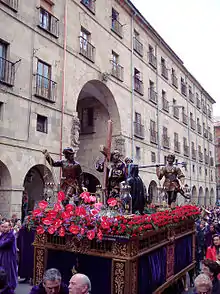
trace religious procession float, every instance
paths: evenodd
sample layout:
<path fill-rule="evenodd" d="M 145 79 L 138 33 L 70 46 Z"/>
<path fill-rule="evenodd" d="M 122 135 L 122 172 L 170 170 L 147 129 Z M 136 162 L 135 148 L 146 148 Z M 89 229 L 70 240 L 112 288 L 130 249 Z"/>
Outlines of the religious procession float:
<path fill-rule="evenodd" d="M 186 197 L 184 193 L 184 176 L 173 155 L 167 157 L 168 165 L 161 167 L 156 165 L 156 172 L 159 179 L 165 178 L 164 185 L 164 196 L 167 200 L 167 205 L 157 207 L 146 205 L 146 190 L 144 184 L 138 174 L 139 168 L 129 157 L 122 161 L 119 151 L 108 152 L 109 148 L 102 148 L 101 152 L 104 156 L 104 160 L 96 162 L 96 169 L 100 172 L 104 172 L 104 181 L 103 188 L 97 185 L 97 191 L 93 195 L 83 188 L 82 170 L 79 164 L 74 160 L 74 151 L 70 148 L 66 148 L 63 152 L 66 160 L 54 161 L 45 149 L 43 152 L 49 164 L 62 169 L 62 177 L 56 203 L 51 203 L 45 200 L 40 201 L 37 208 L 33 211 L 31 215 L 26 217 L 26 224 L 29 229 L 35 230 L 34 251 L 34 284 L 39 283 L 42 279 L 45 269 L 53 267 L 58 268 L 61 272 L 64 280 L 67 284 L 72 274 L 78 272 L 86 274 L 91 280 L 93 292 L 99 294 L 129 294 L 162 293 L 167 288 L 181 278 L 195 266 L 195 233 L 194 224 L 200 213 L 198 208 L 189 204 L 179 207 L 174 205 L 178 193 Z"/>

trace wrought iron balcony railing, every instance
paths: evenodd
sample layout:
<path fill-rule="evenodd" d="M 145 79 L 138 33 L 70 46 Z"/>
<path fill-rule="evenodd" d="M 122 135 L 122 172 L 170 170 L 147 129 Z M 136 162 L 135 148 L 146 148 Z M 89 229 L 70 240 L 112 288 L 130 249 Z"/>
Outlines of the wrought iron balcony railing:
<path fill-rule="evenodd" d="M 182 120 L 185 125 L 188 125 L 188 117 L 186 113 L 184 112 L 182 112 Z"/>
<path fill-rule="evenodd" d="M 210 131 L 209 134 L 209 141 L 213 141 L 213 135 Z"/>
<path fill-rule="evenodd" d="M 149 64 L 155 68 L 156 70 L 157 66 L 157 59 L 155 55 L 154 56 L 153 52 L 149 51 L 151 52 L 148 52 L 148 60 Z"/>
<path fill-rule="evenodd" d="M 212 157 L 210 157 L 210 166 L 212 166 L 213 168 L 214 164 L 214 158 Z"/>
<path fill-rule="evenodd" d="M 192 159 L 196 160 L 196 153 L 197 153 L 195 149 L 193 147 L 191 151 L 192 151 Z"/>
<path fill-rule="evenodd" d="M 204 129 L 203 132 L 204 137 L 207 138 L 208 138 L 208 130 L 206 129 Z"/>
<path fill-rule="evenodd" d="M 81 3 L 86 7 L 94 14 L 95 14 L 95 5 L 96 1 L 94 0 L 81 0 Z"/>
<path fill-rule="evenodd" d="M 113 76 L 119 80 L 122 81 L 124 80 L 124 68 L 120 65 L 117 63 L 116 63 L 112 60 L 111 59 L 112 69 L 111 67 L 111 72 L 112 76 Z"/>
<path fill-rule="evenodd" d="M 210 109 L 208 109 L 207 114 L 208 112 L 208 117 L 211 118 L 212 118 L 212 114 Z"/>
<path fill-rule="evenodd" d="M 179 119 L 179 108 L 175 106 L 173 108 L 173 116 L 178 119 Z"/>
<path fill-rule="evenodd" d="M 159 103 L 158 102 L 157 92 L 154 90 L 155 89 L 151 87 L 148 89 L 149 93 L 149 100 L 155 104 Z"/>
<path fill-rule="evenodd" d="M 202 162 L 203 162 L 203 153 L 199 151 L 198 153 L 199 155 L 199 161 Z"/>
<path fill-rule="evenodd" d="M 207 109 L 206 105 L 203 105 L 202 109 L 204 114 L 207 114 Z"/>
<path fill-rule="evenodd" d="M 172 81 L 172 85 L 177 88 L 178 88 L 178 79 L 176 75 L 174 74 L 172 74 L 171 77 Z"/>
<path fill-rule="evenodd" d="M 169 101 L 167 99 L 163 98 L 162 99 L 162 107 L 164 111 L 169 112 Z"/>
<path fill-rule="evenodd" d="M 174 141 L 174 151 L 178 153 L 180 153 L 180 142 L 175 140 Z"/>
<path fill-rule="evenodd" d="M 142 95 L 144 94 L 143 81 L 139 78 L 136 76 L 134 76 L 134 90 L 140 94 Z"/>
<path fill-rule="evenodd" d="M 166 79 L 168 79 L 168 71 L 167 67 L 163 64 L 161 66 L 161 75 Z"/>
<path fill-rule="evenodd" d="M 145 135 L 144 129 L 144 125 L 140 124 L 141 123 L 134 122 L 134 134 L 136 137 L 140 137 L 138 138 L 144 139 Z"/>
<path fill-rule="evenodd" d="M 13 63 L 10 61 L 1 57 L 0 58 L 0 83 L 3 83 L 9 85 L 7 86 L 12 86 L 14 85 L 15 73 L 14 63 Z"/>
<path fill-rule="evenodd" d="M 188 157 L 189 155 L 189 146 L 185 145 L 183 145 L 184 155 Z"/>
<path fill-rule="evenodd" d="M 41 6 L 39 9 L 40 16 L 39 25 L 39 27 L 42 29 L 46 31 L 54 36 L 58 38 L 59 34 L 59 19 L 58 19 L 50 13 L 43 8 Z"/>
<path fill-rule="evenodd" d="M 162 140 L 163 146 L 164 148 L 169 149 L 170 147 L 170 138 L 168 136 L 164 135 L 163 136 L 163 140 L 162 138 L 163 142 Z"/>
<path fill-rule="evenodd" d="M 189 92 L 189 99 L 193 104 L 195 102 L 195 98 L 193 93 L 191 92 Z"/>
<path fill-rule="evenodd" d="M 197 123 L 197 130 L 199 134 L 202 134 L 202 129 L 201 125 Z"/>
<path fill-rule="evenodd" d="M 36 84 L 35 95 L 42 98 L 46 99 L 52 102 L 55 102 L 56 98 L 57 83 L 39 74 L 36 74 L 35 76 L 36 80 Z"/>
<path fill-rule="evenodd" d="M 206 153 L 205 156 L 205 164 L 209 164 L 209 157 Z"/>
<path fill-rule="evenodd" d="M 122 38 L 123 36 L 123 27 L 121 23 L 117 20 L 115 19 L 111 16 L 112 24 L 111 28 L 113 32 L 115 32 L 118 36 Z"/>
<path fill-rule="evenodd" d="M 93 62 L 94 62 L 95 56 L 95 47 L 86 39 L 81 36 L 79 36 L 80 48 L 80 54 L 84 56 L 84 57 Z"/>
<path fill-rule="evenodd" d="M 186 84 L 182 82 L 181 85 L 181 93 L 185 96 L 187 96 L 187 88 Z"/>
<path fill-rule="evenodd" d="M 134 38 L 134 50 L 141 56 L 143 56 L 143 45 L 135 36 Z"/>
<path fill-rule="evenodd" d="M 195 130 L 196 128 L 196 124 L 195 119 L 194 121 L 191 117 L 190 119 L 190 123 L 191 129 Z"/>
<path fill-rule="evenodd" d="M 13 10 L 17 12 L 18 10 L 18 0 L 0 0 L 0 3 L 3 3 L 4 4 Z"/>
<path fill-rule="evenodd" d="M 199 98 L 196 99 L 196 104 L 198 109 L 201 109 L 201 102 Z"/>

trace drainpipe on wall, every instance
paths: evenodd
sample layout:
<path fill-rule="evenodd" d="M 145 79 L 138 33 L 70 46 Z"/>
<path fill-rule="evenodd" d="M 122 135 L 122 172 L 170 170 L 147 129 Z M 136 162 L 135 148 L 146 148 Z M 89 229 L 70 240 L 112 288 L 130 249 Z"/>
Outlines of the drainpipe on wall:
<path fill-rule="evenodd" d="M 158 152 L 157 158 L 158 156 L 157 162 L 160 162 L 160 153 L 161 149 L 160 142 L 160 119 L 159 115 L 160 115 L 159 103 L 159 99 L 158 98 L 157 107 L 157 113 L 156 111 L 157 119 L 157 149 L 158 147 L 157 154 Z M 157 97 L 159 96 L 158 89 L 158 65 L 156 68 L 156 87 Z M 157 56 L 157 47 L 159 46 L 155 45 L 155 56 Z"/>
<path fill-rule="evenodd" d="M 134 161 L 134 121 L 135 117 L 134 98 L 134 83 L 133 68 L 134 68 L 133 64 L 134 46 L 134 40 L 133 36 L 134 26 L 134 18 L 136 14 L 137 13 L 132 13 L 131 22 L 131 88 L 132 86 L 131 93 L 131 130 L 132 144 L 131 157 Z"/>
<path fill-rule="evenodd" d="M 191 152 L 192 154 L 191 149 L 191 141 L 190 128 L 190 124 L 191 122 L 189 118 L 190 118 L 189 113 L 189 99 L 186 99 L 187 103 L 187 108 L 188 122 L 188 126 L 187 124 L 188 130 L 188 135 L 189 151 L 189 158 L 190 166 L 189 170 L 190 176 L 190 188 L 192 191 L 192 166 L 191 161 L 192 159 L 191 154 L 192 156 Z M 188 77 L 189 76 L 186 76 L 186 82 Z"/>
<path fill-rule="evenodd" d="M 65 1 L 64 14 L 64 38 L 63 57 L 63 66 L 62 73 L 63 71 L 62 82 L 62 98 L 61 115 L 60 134 L 60 159 L 62 159 L 63 140 L 63 126 L 64 112 L 65 98 L 66 80 L 66 55 L 67 37 L 67 0 Z M 60 178 L 61 176 L 61 169 L 60 171 Z"/>

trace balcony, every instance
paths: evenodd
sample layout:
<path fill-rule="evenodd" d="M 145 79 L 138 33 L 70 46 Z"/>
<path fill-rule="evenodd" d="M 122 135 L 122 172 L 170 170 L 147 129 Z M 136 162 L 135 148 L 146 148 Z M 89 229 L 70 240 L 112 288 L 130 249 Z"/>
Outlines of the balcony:
<path fill-rule="evenodd" d="M 204 129 L 203 132 L 204 137 L 207 138 L 208 138 L 208 130 L 206 129 Z"/>
<path fill-rule="evenodd" d="M 202 134 L 202 129 L 201 125 L 197 123 L 197 130 L 199 134 Z"/>
<path fill-rule="evenodd" d="M 167 135 L 163 135 L 162 143 L 164 148 L 169 149 L 170 147 L 170 139 Z"/>
<path fill-rule="evenodd" d="M 212 118 L 212 114 L 210 109 L 208 109 L 207 113 L 209 118 L 211 119 Z"/>
<path fill-rule="evenodd" d="M 205 156 L 205 164 L 209 164 L 209 157 L 206 153 Z"/>
<path fill-rule="evenodd" d="M 172 81 L 172 85 L 177 88 L 178 88 L 178 80 L 176 75 L 174 74 L 172 74 L 171 77 Z"/>
<path fill-rule="evenodd" d="M 111 61 L 112 66 L 111 71 L 111 75 L 118 79 L 119 80 L 123 82 L 124 78 L 124 68 L 120 65 L 116 63 L 112 60 Z"/>
<path fill-rule="evenodd" d="M 198 153 L 199 155 L 199 161 L 202 162 L 203 162 L 203 153 L 199 151 Z"/>
<path fill-rule="evenodd" d="M 169 112 L 169 101 L 167 99 L 163 98 L 162 99 L 162 107 L 164 111 Z"/>
<path fill-rule="evenodd" d="M 95 47 L 86 39 L 81 36 L 79 37 L 80 45 L 80 54 L 82 55 L 89 60 L 93 62 L 94 62 L 95 52 Z"/>
<path fill-rule="evenodd" d="M 195 130 L 196 128 L 196 123 L 194 119 L 192 118 L 190 118 L 190 125 L 192 130 Z"/>
<path fill-rule="evenodd" d="M 189 91 L 189 99 L 193 104 L 195 102 L 195 98 L 193 93 Z"/>
<path fill-rule="evenodd" d="M 35 96 L 48 100 L 51 102 L 55 102 L 56 95 L 57 83 L 41 75 L 37 74 L 35 75 L 36 81 L 36 83 Z"/>
<path fill-rule="evenodd" d="M 155 68 L 156 70 L 157 66 L 157 59 L 155 55 L 154 56 L 153 52 L 148 52 L 148 58 L 149 64 Z"/>
<path fill-rule="evenodd" d="M 208 132 L 209 136 L 208 137 L 209 141 L 211 141 L 212 143 L 213 139 L 213 134 L 210 132 Z"/>
<path fill-rule="evenodd" d="M 0 0 L 0 3 L 2 3 L 10 8 L 16 12 L 18 11 L 18 0 Z"/>
<path fill-rule="evenodd" d="M 207 114 L 207 109 L 206 105 L 203 105 L 202 109 L 204 114 Z"/>
<path fill-rule="evenodd" d="M 88 11 L 89 9 L 94 15 L 95 13 L 95 0 L 81 0 L 81 2 L 87 9 L 88 7 Z"/>
<path fill-rule="evenodd" d="M 151 129 L 150 130 L 150 142 L 154 144 L 157 144 L 157 140 L 158 142 L 157 137 L 157 132 L 155 130 Z"/>
<path fill-rule="evenodd" d="M 121 38 L 122 38 L 123 34 L 123 28 L 122 23 L 121 25 L 119 21 L 115 19 L 111 16 L 112 23 L 111 30 L 115 33 Z"/>
<path fill-rule="evenodd" d="M 174 151 L 178 153 L 180 153 L 180 142 L 174 140 Z"/>
<path fill-rule="evenodd" d="M 139 138 L 142 139 L 144 139 L 144 134 L 145 136 L 144 131 L 144 125 L 140 124 L 141 123 L 134 122 L 134 135 Z"/>
<path fill-rule="evenodd" d="M 198 109 L 201 109 L 201 102 L 199 98 L 197 98 L 196 101 L 196 105 Z"/>
<path fill-rule="evenodd" d="M 191 151 L 192 151 L 192 159 L 196 160 L 196 153 L 197 153 L 195 149 L 193 147 Z"/>
<path fill-rule="evenodd" d="M 153 90 L 155 89 L 151 87 L 148 89 L 149 93 L 149 100 L 155 104 L 159 103 L 158 102 L 157 94 L 155 90 Z"/>
<path fill-rule="evenodd" d="M 214 158 L 212 157 L 210 157 L 210 166 L 213 167 L 214 165 Z"/>
<path fill-rule="evenodd" d="M 181 93 L 185 96 L 187 96 L 187 88 L 186 84 L 187 83 L 181 82 Z"/>
<path fill-rule="evenodd" d="M 0 58 L 0 83 L 2 83 L 12 87 L 14 84 L 15 74 L 15 70 L 14 63 L 8 60 L 1 57 Z"/>
<path fill-rule="evenodd" d="M 161 75 L 166 79 L 168 79 L 168 70 L 164 64 L 161 64 Z"/>
<path fill-rule="evenodd" d="M 142 58 L 143 55 L 143 45 L 135 36 L 134 39 L 134 51 L 138 53 Z"/>
<path fill-rule="evenodd" d="M 185 145 L 183 145 L 184 155 L 185 156 L 187 156 L 188 158 L 189 154 L 189 146 Z"/>
<path fill-rule="evenodd" d="M 173 116 L 177 119 L 179 119 L 179 108 L 176 106 L 174 106 L 173 109 Z"/>
<path fill-rule="evenodd" d="M 134 90 L 140 94 L 141 95 L 143 95 L 144 94 L 143 81 L 141 81 L 139 77 L 135 76 L 134 77 Z"/>
<path fill-rule="evenodd" d="M 40 8 L 40 18 L 39 27 L 57 38 L 58 38 L 59 34 L 59 20 L 54 16 L 47 11 L 41 7 Z"/>
<path fill-rule="evenodd" d="M 184 113 L 186 112 L 182 112 L 182 122 L 186 125 L 188 125 L 188 116 Z"/>

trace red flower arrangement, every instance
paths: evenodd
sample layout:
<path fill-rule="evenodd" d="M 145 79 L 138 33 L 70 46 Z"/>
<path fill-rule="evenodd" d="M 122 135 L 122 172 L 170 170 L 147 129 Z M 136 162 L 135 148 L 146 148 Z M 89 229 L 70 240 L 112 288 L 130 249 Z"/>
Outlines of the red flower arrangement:
<path fill-rule="evenodd" d="M 47 232 L 52 235 L 58 235 L 63 238 L 66 234 L 71 234 L 75 236 L 79 239 L 84 238 L 91 240 L 95 238 L 102 241 L 103 235 L 130 237 L 141 235 L 150 230 L 171 226 L 186 220 L 195 220 L 200 214 L 199 208 L 195 206 L 189 205 L 178 207 L 172 210 L 167 210 L 149 215 L 133 215 L 130 219 L 122 215 L 114 217 L 100 216 L 99 214 L 102 204 L 98 203 L 94 203 L 94 200 L 87 191 L 79 195 L 84 201 L 86 203 L 79 206 L 75 206 L 69 203 L 64 209 L 60 204 L 62 193 L 53 209 L 48 210 L 48 203 L 44 201 L 39 202 L 38 208 L 33 211 L 31 216 L 28 217 L 27 223 L 27 227 L 36 229 L 37 234 L 43 234 Z M 116 199 L 110 198 L 107 202 L 109 206 L 113 207 L 118 204 Z"/>

